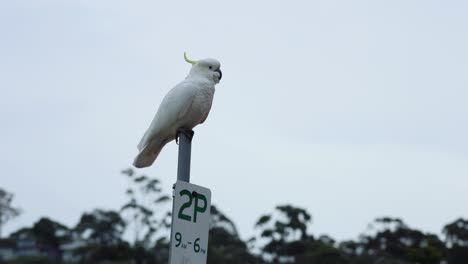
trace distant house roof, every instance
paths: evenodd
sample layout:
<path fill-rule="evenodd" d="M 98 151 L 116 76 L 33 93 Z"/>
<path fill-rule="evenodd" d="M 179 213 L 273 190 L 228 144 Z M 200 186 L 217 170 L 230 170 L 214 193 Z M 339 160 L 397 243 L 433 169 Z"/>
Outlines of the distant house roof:
<path fill-rule="evenodd" d="M 16 239 L 24 238 L 33 236 L 31 228 L 23 228 L 11 234 L 10 235 L 11 238 Z"/>

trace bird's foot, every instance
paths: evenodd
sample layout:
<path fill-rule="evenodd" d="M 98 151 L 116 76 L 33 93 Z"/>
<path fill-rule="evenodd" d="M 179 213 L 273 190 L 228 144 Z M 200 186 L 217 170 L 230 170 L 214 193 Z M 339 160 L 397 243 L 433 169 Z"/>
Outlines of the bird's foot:
<path fill-rule="evenodd" d="M 183 128 L 179 128 L 176 133 L 175 141 L 176 139 L 176 144 L 179 144 L 179 134 L 183 134 L 187 137 L 188 137 L 190 141 L 191 141 L 194 135 L 194 131 L 190 129 Z"/>

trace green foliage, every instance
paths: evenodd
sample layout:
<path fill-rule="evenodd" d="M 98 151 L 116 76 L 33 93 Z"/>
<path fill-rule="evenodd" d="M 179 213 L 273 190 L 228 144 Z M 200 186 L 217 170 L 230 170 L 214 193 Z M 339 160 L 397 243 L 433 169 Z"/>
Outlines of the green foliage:
<path fill-rule="evenodd" d="M 210 230 L 209 244 L 208 249 L 208 263 L 212 264 L 221 263 L 231 264 L 242 263 L 251 264 L 257 263 L 257 260 L 248 250 L 246 243 L 242 241 L 239 237 L 235 236 L 230 233 L 225 229 L 219 227 L 215 227 Z"/>
<path fill-rule="evenodd" d="M 13 200 L 14 195 L 13 194 L 8 192 L 1 188 L 0 189 L 0 239 L 2 236 L 2 229 L 4 225 L 5 224 L 12 219 L 16 217 L 21 214 L 21 209 L 12 206 L 11 204 Z"/>
<path fill-rule="evenodd" d="M 350 258 L 340 250 L 332 246 L 324 244 L 325 243 L 318 241 L 314 241 L 316 242 L 311 241 L 307 246 L 303 253 L 296 257 L 295 263 L 300 264 L 312 263 L 331 264 L 345 264 L 350 263 Z"/>
<path fill-rule="evenodd" d="M 121 237 L 124 231 L 125 227 L 125 222 L 121 217 L 118 212 L 112 211 L 107 211 L 96 209 L 90 213 L 84 213 L 81 218 L 75 229 L 76 232 L 81 235 L 83 239 L 87 240 L 89 244 L 98 243 L 104 245 L 113 245 L 121 243 Z"/>
<path fill-rule="evenodd" d="M 245 242 L 240 239 L 238 235 L 237 229 L 233 222 L 225 215 L 214 206 L 212 206 L 210 211 L 211 215 L 211 225 L 209 233 L 208 258 L 207 262 L 211 264 L 222 263 L 230 264 L 243 263 L 247 264 L 252 263 L 252 264 L 257 263 L 257 259 L 250 253 Z"/>
<path fill-rule="evenodd" d="M 62 244 L 66 242 L 70 241 L 71 237 L 70 229 L 62 224 L 54 221 L 48 218 L 42 218 L 33 225 L 32 232 L 37 240 L 38 244 L 48 245 L 57 248 Z"/>
<path fill-rule="evenodd" d="M 134 264 L 134 262 L 130 260 L 126 260 L 124 261 L 104 261 L 96 262 L 96 264 Z"/>
<path fill-rule="evenodd" d="M 455 245 L 451 248 L 448 249 L 447 256 L 448 254 L 447 258 L 448 264 L 464 264 L 468 263 L 468 247 Z"/>
<path fill-rule="evenodd" d="M 86 246 L 79 249 L 77 253 L 82 256 L 81 263 L 94 263 L 107 262 L 111 263 L 116 262 L 130 262 L 134 255 L 134 249 L 132 249 L 128 243 L 119 243 L 121 244 L 113 245 L 91 244 Z"/>
<path fill-rule="evenodd" d="M 234 222 L 213 205 L 210 209 L 211 214 L 208 253 L 208 264 L 223 263 L 229 264 L 242 263 L 250 264 L 259 263 L 263 264 L 290 263 L 304 264 L 309 263 L 336 264 L 468 264 L 468 220 L 459 218 L 443 227 L 445 242 L 441 241 L 436 234 L 425 233 L 410 227 L 400 218 L 381 217 L 374 220 L 371 225 L 372 228 L 357 240 L 351 240 L 338 243 L 331 237 L 326 235 L 315 236 L 307 232 L 312 218 L 306 210 L 290 205 L 278 205 L 271 213 L 261 215 L 254 224 L 258 234 L 247 242 L 242 240 Z M 169 195 L 163 194 L 160 180 L 143 175 L 136 175 L 132 169 L 122 171 L 130 183 L 125 193 L 128 199 L 118 212 L 114 211 L 96 210 L 82 215 L 79 222 L 73 230 L 44 216 L 31 227 L 21 229 L 11 234 L 9 239 L 0 239 L 0 248 L 15 248 L 18 240 L 26 238 L 33 241 L 36 246 L 41 248 L 41 254 L 50 255 L 46 258 L 20 258 L 13 261 L 4 261 L 0 260 L 0 264 L 72 264 L 60 262 L 60 251 L 63 245 L 73 242 L 78 238 L 84 239 L 72 253 L 82 257 L 80 263 L 87 264 L 154 264 L 167 263 L 169 252 L 169 240 L 167 234 L 170 227 L 171 211 L 161 209 L 171 200 Z M 0 228 L 7 221 L 18 215 L 20 210 L 11 206 L 13 196 L 0 188 Z M 134 233 L 134 240 L 132 244 L 125 241 L 122 236 L 129 226 Z M 166 231 L 163 236 L 157 231 Z"/>
<path fill-rule="evenodd" d="M 43 253 L 47 252 L 47 261 L 54 264 L 60 260 L 60 245 L 70 241 L 71 237 L 71 231 L 66 226 L 48 218 L 42 218 L 35 223 L 32 228 L 23 228 L 11 234 L 10 237 L 14 240 L 25 239 L 31 241 L 37 249 L 41 249 Z M 27 259 L 20 258 L 25 263 L 40 263 L 45 262 L 44 258 L 25 258 Z"/>
<path fill-rule="evenodd" d="M 259 227 L 265 224 L 270 221 L 271 217 L 271 215 L 264 215 L 262 216 L 261 216 L 255 225 L 257 227 Z"/>
<path fill-rule="evenodd" d="M 446 237 L 446 241 L 451 245 L 466 246 L 468 246 L 468 220 L 467 220 L 460 218 L 458 219 L 452 223 L 446 225 L 443 229 L 443 233 L 444 233 Z"/>
<path fill-rule="evenodd" d="M 445 236 L 445 239 L 449 247 L 447 254 L 447 259 L 449 264 L 464 264 L 468 263 L 468 220 L 460 218 L 453 222 L 448 224 L 443 228 L 443 232 Z"/>
<path fill-rule="evenodd" d="M 381 225 L 381 229 L 373 236 L 367 235 L 361 237 L 360 246 L 361 250 L 366 254 L 377 257 L 389 257 L 396 260 L 406 261 L 411 263 L 432 264 L 440 263 L 443 259 L 446 251 L 446 246 L 436 235 L 430 234 L 426 234 L 420 231 L 409 228 L 402 220 L 394 218 L 379 218 L 375 220 L 375 225 Z"/>
<path fill-rule="evenodd" d="M 6 264 L 59 264 L 59 262 L 55 262 L 50 260 L 50 259 L 43 257 L 21 257 L 19 258 L 11 261 L 3 262 Z M 0 263 L 4 264 L 1 262 L 0 262 Z"/>
<path fill-rule="evenodd" d="M 274 263 L 282 261 L 283 262 L 287 262 L 294 261 L 295 256 L 303 254 L 307 247 L 307 244 L 314 239 L 307 235 L 307 226 L 311 220 L 311 215 L 304 209 L 287 205 L 276 206 L 276 212 L 277 218 L 273 219 L 273 214 L 269 214 L 261 216 L 255 226 L 260 229 L 260 237 L 256 240 L 266 240 L 266 242 L 260 249 L 264 254 L 264 259 L 271 258 Z"/>
<path fill-rule="evenodd" d="M 287 221 L 285 223 L 278 221 L 275 224 L 279 232 L 283 237 L 296 231 L 299 231 L 301 238 L 306 238 L 306 233 L 307 225 L 311 220 L 311 216 L 306 211 L 306 210 L 288 205 L 281 206 L 277 206 L 276 209 L 287 216 Z"/>
<path fill-rule="evenodd" d="M 120 211 L 125 217 L 127 225 L 133 228 L 134 241 L 134 245 L 142 245 L 146 247 L 150 246 L 154 236 L 160 228 L 168 228 L 168 222 L 169 216 L 168 212 L 159 215 L 154 213 L 160 210 L 157 210 L 171 199 L 168 195 L 162 194 L 162 190 L 160 187 L 160 181 L 157 179 L 148 177 L 144 175 L 136 176 L 134 170 L 130 168 L 122 171 L 121 173 L 127 177 L 129 184 L 126 194 L 128 201 L 121 207 Z"/>

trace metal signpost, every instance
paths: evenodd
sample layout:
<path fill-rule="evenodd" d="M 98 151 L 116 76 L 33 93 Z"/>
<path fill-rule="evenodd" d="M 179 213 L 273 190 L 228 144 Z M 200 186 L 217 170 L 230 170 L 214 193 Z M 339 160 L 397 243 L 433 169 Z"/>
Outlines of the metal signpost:
<path fill-rule="evenodd" d="M 211 192 L 209 189 L 189 183 L 190 176 L 191 141 L 194 134 L 192 130 L 182 130 L 178 133 L 179 141 L 179 150 L 177 182 L 175 183 L 173 195 L 174 199 L 173 203 L 170 245 L 169 264 L 206 264 L 208 249 L 208 237 L 210 217 L 211 199 Z"/>

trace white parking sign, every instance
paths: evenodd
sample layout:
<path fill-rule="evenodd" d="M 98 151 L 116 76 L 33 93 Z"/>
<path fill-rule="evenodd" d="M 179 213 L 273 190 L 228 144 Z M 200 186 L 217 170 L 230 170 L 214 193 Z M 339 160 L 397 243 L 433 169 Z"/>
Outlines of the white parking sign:
<path fill-rule="evenodd" d="M 170 264 L 205 264 L 207 259 L 209 226 L 210 217 L 211 192 L 209 189 L 182 181 L 177 181 L 175 185 L 174 194 L 174 203 L 172 217 L 172 224 L 170 256 Z"/>

